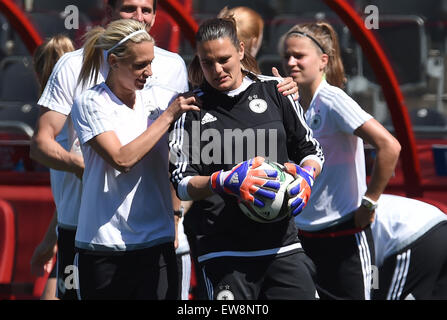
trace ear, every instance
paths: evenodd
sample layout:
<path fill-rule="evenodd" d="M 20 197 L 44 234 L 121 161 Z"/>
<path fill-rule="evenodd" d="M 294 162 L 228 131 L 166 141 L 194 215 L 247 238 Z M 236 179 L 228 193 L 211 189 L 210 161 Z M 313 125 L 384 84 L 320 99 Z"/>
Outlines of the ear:
<path fill-rule="evenodd" d="M 327 65 L 329 60 L 329 56 L 326 54 L 322 54 L 320 58 L 320 70 L 324 70 L 325 69 Z"/>
<path fill-rule="evenodd" d="M 111 69 L 116 63 L 117 65 L 118 60 L 115 54 L 111 53 L 108 57 L 107 60 L 108 63 Z"/>
<path fill-rule="evenodd" d="M 239 59 L 241 62 L 244 57 L 245 51 L 245 47 L 243 42 L 241 41 L 240 41 L 238 53 L 239 55 Z"/>

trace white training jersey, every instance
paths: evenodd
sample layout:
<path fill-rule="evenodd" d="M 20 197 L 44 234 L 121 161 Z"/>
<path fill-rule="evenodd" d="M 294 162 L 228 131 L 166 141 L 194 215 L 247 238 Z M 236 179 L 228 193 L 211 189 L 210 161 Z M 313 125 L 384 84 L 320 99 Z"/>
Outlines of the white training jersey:
<path fill-rule="evenodd" d="M 137 91 L 135 107 L 131 109 L 121 102 L 104 82 L 87 91 L 75 100 L 72 111 L 72 118 L 81 143 L 85 164 L 83 179 L 83 190 L 75 243 L 78 248 L 101 251 L 119 251 L 139 249 L 173 241 L 175 234 L 173 212 L 168 173 L 168 136 L 167 132 L 147 155 L 126 173 L 119 172 L 106 162 L 87 142 L 98 135 L 107 131 L 114 131 L 122 145 L 126 145 L 143 133 L 158 117 L 164 111 L 172 97 L 172 91 L 157 89 L 157 108 L 150 104 L 146 96 L 152 94 L 147 90 Z"/>
<path fill-rule="evenodd" d="M 74 99 L 82 93 L 88 86 L 84 88 L 78 85 L 78 77 L 82 66 L 83 56 L 83 48 L 75 51 L 64 54 L 55 65 L 43 93 L 38 102 L 39 105 L 46 107 L 51 110 L 64 114 L 68 117 L 66 122 L 59 136 L 65 136 L 65 144 L 61 144 L 67 151 L 80 153 L 79 143 L 70 116 L 72 106 Z M 82 190 L 80 179 L 73 173 L 61 171 L 51 170 L 51 181 L 54 200 L 56 205 L 58 225 L 68 229 L 76 229 L 78 221 L 78 215 Z M 103 82 L 108 72 L 108 67 L 105 63 L 99 75 L 98 80 Z"/>
<path fill-rule="evenodd" d="M 38 104 L 68 116 L 66 124 L 60 133 L 66 140 L 64 147 L 67 151 L 80 152 L 79 142 L 70 117 L 71 110 L 74 100 L 87 89 L 105 80 L 109 70 L 108 63 L 103 63 L 96 83 L 91 82 L 84 87 L 78 86 L 78 80 L 83 60 L 83 48 L 75 51 L 64 54 L 55 65 L 42 95 L 39 100 Z M 50 170 L 51 176 L 52 191 L 58 214 L 58 225 L 70 229 L 75 229 L 78 223 L 78 215 L 81 196 L 81 182 L 73 173 L 54 170 Z M 153 82 L 174 92 L 184 92 L 188 90 L 186 67 L 182 58 L 177 54 L 155 47 L 152 68 L 154 74 L 147 82 L 146 87 L 150 88 Z"/>
<path fill-rule="evenodd" d="M 295 219 L 296 224 L 299 229 L 307 231 L 316 231 L 324 229 L 345 221 L 351 217 L 350 213 L 357 209 L 366 190 L 366 177 L 363 141 L 352 133 L 372 117 L 341 89 L 329 84 L 323 79 L 317 90 L 305 115 L 307 124 L 313 131 L 313 136 L 321 144 L 325 158 L 324 168 L 314 183 L 310 199 L 303 211 Z"/>
<path fill-rule="evenodd" d="M 387 194 L 382 194 L 378 201 L 378 206 L 375 211 L 376 215 L 375 220 L 371 226 L 375 248 L 375 258 L 376 264 L 379 268 L 386 258 L 398 252 L 418 239 L 434 226 L 442 221 L 447 221 L 447 215 L 436 207 L 427 203 L 413 199 Z"/>

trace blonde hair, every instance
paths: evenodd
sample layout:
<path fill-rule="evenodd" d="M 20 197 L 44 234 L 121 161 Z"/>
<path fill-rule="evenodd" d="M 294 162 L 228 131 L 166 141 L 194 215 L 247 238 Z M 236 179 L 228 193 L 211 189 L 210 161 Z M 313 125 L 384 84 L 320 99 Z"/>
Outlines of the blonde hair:
<path fill-rule="evenodd" d="M 262 37 L 264 28 L 264 22 L 261 16 L 255 11 L 250 8 L 242 6 L 235 7 L 230 9 L 226 6 L 218 13 L 218 18 L 232 18 L 236 21 L 237 35 L 240 41 L 244 42 L 245 50 L 250 53 L 252 48 L 252 39 L 257 37 L 258 41 Z"/>
<path fill-rule="evenodd" d="M 291 37 L 307 37 L 310 39 L 317 49 L 328 55 L 328 63 L 325 69 L 326 79 L 329 84 L 336 86 L 340 88 L 344 88 L 346 81 L 345 73 L 343 63 L 341 57 L 338 37 L 332 26 L 326 22 L 318 22 L 316 23 L 300 24 L 294 26 L 285 34 L 280 38 L 278 49 L 281 57 L 284 57 L 284 48 L 286 40 Z"/>
<path fill-rule="evenodd" d="M 96 84 L 98 77 L 100 68 L 103 61 L 103 51 L 107 51 L 107 57 L 112 54 L 120 58 L 126 57 L 128 53 L 128 45 L 130 41 L 133 43 L 140 43 L 144 41 L 148 41 L 154 43 L 154 39 L 146 32 L 141 32 L 134 35 L 126 41 L 118 45 L 117 44 L 126 37 L 137 31 L 146 30 L 146 25 L 137 21 L 129 19 L 122 19 L 111 22 L 106 29 L 99 27 L 94 28 L 85 35 L 84 54 L 83 64 L 81 70 L 78 82 L 85 86 L 92 77 Z"/>
<path fill-rule="evenodd" d="M 40 88 L 40 93 L 41 95 L 50 76 L 54 66 L 63 54 L 75 50 L 72 40 L 68 37 L 62 34 L 60 35 L 56 35 L 48 39 L 38 46 L 33 55 L 33 66 L 39 82 Z"/>
<path fill-rule="evenodd" d="M 204 42 L 228 37 L 235 48 L 240 49 L 240 42 L 237 36 L 236 27 L 236 21 L 232 18 L 214 18 L 205 21 L 201 24 L 196 34 L 196 41 L 197 45 Z M 202 86 L 205 82 L 205 78 L 201 68 L 199 59 L 196 53 L 188 68 L 188 81 L 194 86 Z M 241 62 L 242 68 L 255 74 L 259 74 L 260 72 L 256 60 L 251 55 L 244 51 L 244 56 Z"/>

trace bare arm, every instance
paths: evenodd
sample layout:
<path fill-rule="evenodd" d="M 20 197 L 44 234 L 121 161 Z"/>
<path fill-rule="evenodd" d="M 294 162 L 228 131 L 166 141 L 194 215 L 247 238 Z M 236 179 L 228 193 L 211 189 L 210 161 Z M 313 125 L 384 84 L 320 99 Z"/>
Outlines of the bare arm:
<path fill-rule="evenodd" d="M 376 151 L 376 156 L 374 168 L 366 194 L 366 195 L 376 202 L 385 189 L 393 173 L 398 160 L 401 148 L 399 142 L 378 122 L 374 119 L 370 119 L 355 131 L 354 133 L 365 141 L 375 147 Z"/>
<path fill-rule="evenodd" d="M 192 200 L 200 200 L 208 197 L 214 194 L 210 186 L 210 176 L 194 176 L 194 177 L 190 179 L 188 185 L 187 190 Z"/>
<path fill-rule="evenodd" d="M 57 250 L 57 236 L 56 232 L 57 220 L 57 214 L 55 210 L 52 219 L 47 229 L 47 231 L 43 239 L 35 249 L 32 256 L 30 264 L 31 264 L 31 273 L 37 276 L 42 276 L 46 272 L 50 272 L 52 265 L 52 260 Z"/>
<path fill-rule="evenodd" d="M 181 202 L 179 198 L 177 196 L 174 188 L 172 184 L 170 184 L 170 189 L 172 201 L 173 209 L 174 211 L 178 211 L 180 210 Z M 180 217 L 178 215 L 174 215 L 175 233 L 175 235 L 174 248 L 177 249 L 179 245 L 178 236 L 178 225 L 180 221 Z"/>
<path fill-rule="evenodd" d="M 61 132 L 67 118 L 64 114 L 41 107 L 41 113 L 38 120 L 36 130 L 31 140 L 30 153 L 31 158 L 48 167 L 53 169 L 75 173 L 79 177 L 81 177 L 83 172 L 84 166 L 83 158 L 75 153 L 71 153 L 64 149 L 55 139 L 57 135 Z"/>
<path fill-rule="evenodd" d="M 378 122 L 374 119 L 371 119 L 355 130 L 354 133 L 368 143 L 374 146 L 376 150 L 376 157 L 373 171 L 371 177 L 365 196 L 366 196 L 376 202 L 385 189 L 394 171 L 400 153 L 401 147 L 398 141 Z M 364 227 L 374 221 L 375 215 L 374 211 L 371 212 L 362 206 L 357 209 L 355 216 L 355 222 L 357 227 Z"/>

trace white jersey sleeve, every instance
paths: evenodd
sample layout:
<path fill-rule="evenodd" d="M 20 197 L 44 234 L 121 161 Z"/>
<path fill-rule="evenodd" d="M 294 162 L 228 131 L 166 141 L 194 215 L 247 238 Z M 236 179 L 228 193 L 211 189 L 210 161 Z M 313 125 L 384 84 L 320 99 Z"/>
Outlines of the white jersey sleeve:
<path fill-rule="evenodd" d="M 61 113 L 65 115 L 69 115 L 73 104 L 73 100 L 76 95 L 78 77 L 82 64 L 82 50 L 79 50 L 67 53 L 62 56 L 55 65 L 48 81 L 42 95 L 38 101 L 38 105 L 42 106 Z"/>
<path fill-rule="evenodd" d="M 108 109 L 107 104 L 101 96 L 106 90 L 101 84 L 88 90 L 76 99 L 72 111 L 72 120 L 78 134 L 79 139 L 82 144 L 86 143 L 91 139 L 100 134 L 107 131 L 112 131 L 114 127 L 107 113 Z"/>
<path fill-rule="evenodd" d="M 329 115 L 340 130 L 349 134 L 353 134 L 353 132 L 367 121 L 373 117 L 365 111 L 360 107 L 356 101 L 355 101 L 342 90 L 338 88 L 332 87 L 332 94 L 337 93 L 331 97 L 327 97 L 330 102 L 329 104 L 333 111 Z M 325 90 L 321 90 L 321 96 L 323 100 L 325 95 L 329 93 Z"/>

